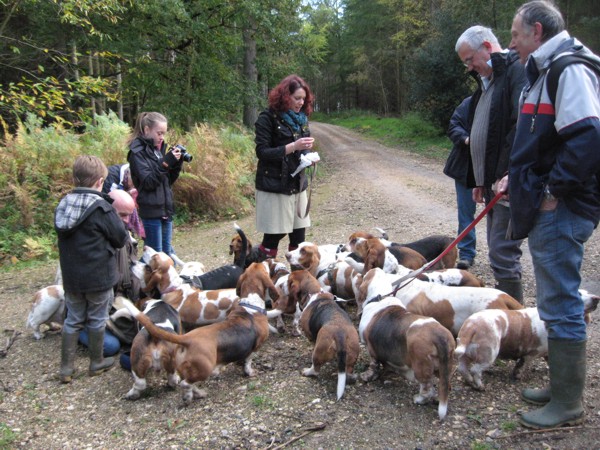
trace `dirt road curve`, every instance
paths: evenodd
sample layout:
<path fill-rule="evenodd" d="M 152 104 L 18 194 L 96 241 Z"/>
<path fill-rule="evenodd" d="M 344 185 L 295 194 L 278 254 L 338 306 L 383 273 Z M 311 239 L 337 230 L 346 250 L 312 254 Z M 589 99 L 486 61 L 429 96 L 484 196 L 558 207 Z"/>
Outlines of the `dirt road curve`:
<path fill-rule="evenodd" d="M 61 385 L 57 380 L 61 335 L 51 334 L 39 342 L 23 327 L 33 293 L 54 279 L 56 260 L 43 265 L 15 272 L 0 273 L 1 328 L 21 331 L 5 358 L 0 358 L 0 448 L 84 449 L 89 448 L 142 449 L 324 448 L 357 449 L 579 449 L 600 448 L 600 341 L 597 320 L 590 327 L 585 405 L 588 418 L 584 426 L 573 430 L 529 434 L 518 425 L 518 413 L 530 408 L 518 398 L 521 387 L 546 383 L 547 369 L 544 360 L 536 360 L 518 382 L 509 381 L 514 362 L 499 362 L 483 377 L 488 389 L 479 393 L 466 386 L 458 375 L 454 375 L 446 422 L 439 423 L 436 405 L 417 406 L 412 403 L 418 387 L 391 373 L 368 384 L 360 382 L 347 387 L 342 401 L 335 402 L 336 365 L 326 365 L 317 379 L 300 376 L 301 369 L 309 366 L 312 346 L 304 336 L 272 335 L 257 353 L 253 364 L 259 375 L 251 379 L 242 376 L 240 367 L 231 364 L 201 386 L 209 395 L 184 408 L 179 391 L 167 389 L 165 376 L 151 376 L 146 396 L 134 402 L 121 399 L 132 386 L 131 374 L 117 367 L 94 379 L 87 376 L 88 352 L 81 347 L 76 360 L 79 375 L 71 385 Z M 311 214 L 313 225 L 307 232 L 307 239 L 320 244 L 345 242 L 352 231 L 385 228 L 393 241 L 407 242 L 432 234 L 456 235 L 454 183 L 442 174 L 442 165 L 373 143 L 339 127 L 315 123 L 310 125 L 322 160 L 314 189 Z M 233 233 L 233 220 L 237 220 L 255 244 L 260 241 L 252 216 L 204 226 L 177 226 L 174 241 L 180 259 L 202 261 L 209 270 L 232 261 L 227 249 Z M 589 243 L 582 271 L 587 282 L 598 288 L 600 236 L 598 231 Z M 487 264 L 484 222 L 477 227 L 479 253 L 472 271 L 491 285 L 493 281 Z M 534 288 L 529 257 L 524 258 L 524 279 L 528 306 L 533 306 Z M 367 369 L 369 361 L 364 347 L 355 370 L 360 373 Z M 279 253 L 281 259 L 288 243 L 284 238 Z M 347 309 L 353 317 L 355 308 L 352 304 Z"/>

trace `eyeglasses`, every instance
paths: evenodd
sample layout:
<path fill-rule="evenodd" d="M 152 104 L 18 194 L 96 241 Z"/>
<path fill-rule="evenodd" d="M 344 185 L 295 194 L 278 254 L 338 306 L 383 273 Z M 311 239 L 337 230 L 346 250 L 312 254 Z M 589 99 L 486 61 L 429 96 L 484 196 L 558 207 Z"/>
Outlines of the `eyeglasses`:
<path fill-rule="evenodd" d="M 470 57 L 466 58 L 463 62 L 464 66 L 467 67 L 471 65 L 475 56 L 479 51 L 482 47 L 482 45 L 475 50 L 473 52 Z"/>

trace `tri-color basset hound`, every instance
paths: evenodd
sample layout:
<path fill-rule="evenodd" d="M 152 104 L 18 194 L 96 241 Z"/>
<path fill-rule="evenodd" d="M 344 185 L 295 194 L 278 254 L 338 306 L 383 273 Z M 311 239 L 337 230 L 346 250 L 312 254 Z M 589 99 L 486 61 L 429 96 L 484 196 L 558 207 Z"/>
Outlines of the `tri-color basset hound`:
<path fill-rule="evenodd" d="M 145 328 L 154 337 L 174 343 L 178 346 L 175 356 L 175 369 L 181 379 L 180 384 L 183 403 L 188 406 L 194 398 L 203 398 L 208 394 L 196 385 L 213 374 L 218 374 L 220 367 L 233 362 L 244 363 L 244 374 L 255 377 L 256 373 L 251 364 L 255 353 L 267 339 L 269 330 L 264 301 L 256 294 L 250 294 L 250 296 L 235 302 L 224 321 L 197 328 L 183 335 L 176 334 L 155 325 L 149 317 L 139 311 L 131 302 L 127 302 L 126 306 L 130 312 Z"/>
<path fill-rule="evenodd" d="M 317 279 L 305 270 L 295 270 L 288 277 L 288 288 L 290 301 L 298 305 L 302 311 L 300 318 L 300 327 L 307 338 L 315 344 L 312 355 L 312 366 L 301 371 L 304 376 L 318 376 L 322 366 L 329 361 L 333 360 L 337 362 L 338 381 L 337 386 L 337 400 L 341 399 L 345 390 L 346 383 L 353 383 L 356 379 L 354 372 L 354 366 L 358 358 L 360 350 L 358 333 L 347 313 L 338 306 L 333 295 L 322 291 L 321 286 Z"/>

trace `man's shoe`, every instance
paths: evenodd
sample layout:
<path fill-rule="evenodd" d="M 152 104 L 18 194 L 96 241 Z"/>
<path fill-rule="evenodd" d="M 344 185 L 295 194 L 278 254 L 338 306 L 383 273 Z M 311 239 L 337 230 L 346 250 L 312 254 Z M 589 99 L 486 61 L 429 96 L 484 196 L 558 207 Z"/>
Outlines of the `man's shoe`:
<path fill-rule="evenodd" d="M 473 261 L 463 259 L 459 259 L 456 263 L 456 266 L 458 269 L 467 270 L 473 265 Z"/>

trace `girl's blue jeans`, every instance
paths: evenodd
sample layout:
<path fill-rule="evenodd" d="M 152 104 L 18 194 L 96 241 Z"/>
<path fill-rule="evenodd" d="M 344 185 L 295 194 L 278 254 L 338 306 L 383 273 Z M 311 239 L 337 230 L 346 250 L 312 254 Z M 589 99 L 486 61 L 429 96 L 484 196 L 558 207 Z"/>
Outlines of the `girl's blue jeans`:
<path fill-rule="evenodd" d="M 158 252 L 163 252 L 169 255 L 174 252 L 172 245 L 172 241 L 173 223 L 171 218 L 159 218 L 155 219 L 142 219 L 146 236 L 144 240 L 144 245 L 152 248 Z"/>

